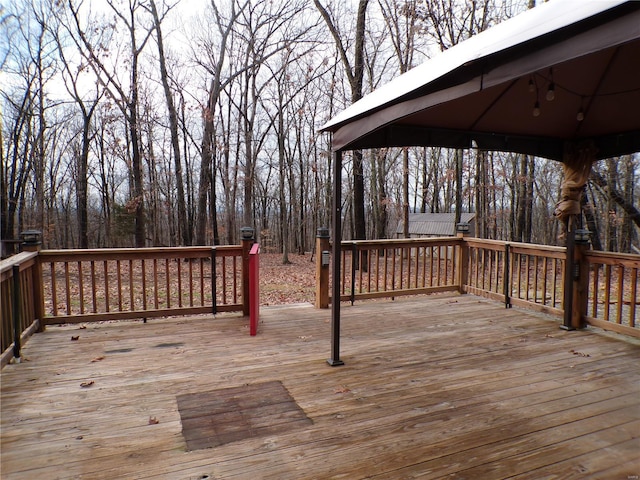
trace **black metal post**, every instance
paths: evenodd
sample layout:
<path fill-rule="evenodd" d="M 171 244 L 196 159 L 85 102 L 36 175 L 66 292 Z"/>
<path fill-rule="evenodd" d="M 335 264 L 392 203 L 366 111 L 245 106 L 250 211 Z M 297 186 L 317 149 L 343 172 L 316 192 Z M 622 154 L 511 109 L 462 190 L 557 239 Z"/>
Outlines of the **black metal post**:
<path fill-rule="evenodd" d="M 335 366 L 345 365 L 340 359 L 340 283 L 341 261 L 341 243 L 342 239 L 341 232 L 342 225 L 341 216 L 342 151 L 334 151 L 333 166 L 333 199 L 332 208 L 333 212 L 332 219 L 333 240 L 332 249 L 332 298 L 331 305 L 332 313 L 331 336 L 331 357 L 327 361 L 328 365 Z"/>
<path fill-rule="evenodd" d="M 505 246 L 504 257 L 504 280 L 503 278 L 504 286 L 505 308 L 511 308 L 510 297 L 511 289 L 510 266 L 510 244 L 506 242 Z"/>
<path fill-rule="evenodd" d="M 20 324 L 21 310 L 20 306 L 21 300 L 20 275 L 20 269 L 18 265 L 14 265 L 12 269 L 13 279 L 13 356 L 18 363 L 20 362 L 21 352 L 21 333 Z"/>
<path fill-rule="evenodd" d="M 350 297 L 350 301 L 352 306 L 354 305 L 355 297 L 356 271 L 360 263 L 360 258 L 356 255 L 358 255 L 357 245 L 353 242 L 352 247 L 351 275 Z"/>

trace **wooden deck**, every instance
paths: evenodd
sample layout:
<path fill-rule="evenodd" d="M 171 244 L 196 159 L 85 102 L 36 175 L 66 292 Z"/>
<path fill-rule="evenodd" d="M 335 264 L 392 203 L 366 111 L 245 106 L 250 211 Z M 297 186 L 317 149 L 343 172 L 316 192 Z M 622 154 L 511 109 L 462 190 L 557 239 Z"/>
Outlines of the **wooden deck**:
<path fill-rule="evenodd" d="M 394 301 L 364 302 L 342 307 L 342 358 L 347 365 L 333 368 L 324 362 L 330 353 L 330 312 L 303 305 L 263 308 L 258 337 L 248 336 L 248 320 L 234 315 L 112 323 L 51 327 L 30 339 L 22 351 L 28 361 L 2 369 L 1 479 L 85 478 L 90 479 L 325 479 L 329 478 L 424 479 L 637 479 L 640 474 L 640 343 L 614 334 L 560 331 L 557 320 L 471 296 L 444 295 Z M 220 441 L 213 448 L 187 449 L 178 401 L 197 407 L 200 399 L 233 398 L 240 405 L 248 404 L 225 390 L 233 387 L 262 388 L 263 383 L 278 395 L 289 393 L 288 405 L 297 404 L 307 421 L 290 421 L 285 411 L 265 404 L 241 413 L 250 430 L 233 441 Z"/>

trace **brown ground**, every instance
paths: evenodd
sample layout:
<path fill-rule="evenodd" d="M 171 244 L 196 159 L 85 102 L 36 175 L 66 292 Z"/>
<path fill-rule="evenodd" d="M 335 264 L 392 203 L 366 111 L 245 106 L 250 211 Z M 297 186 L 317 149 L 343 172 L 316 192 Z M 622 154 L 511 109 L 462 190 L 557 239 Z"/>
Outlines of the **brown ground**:
<path fill-rule="evenodd" d="M 305 255 L 289 254 L 290 264 L 284 265 L 282 261 L 282 254 L 266 253 L 260 253 L 260 304 L 265 305 L 275 305 L 306 302 L 313 303 L 315 292 L 315 258 L 312 259 L 310 252 Z"/>

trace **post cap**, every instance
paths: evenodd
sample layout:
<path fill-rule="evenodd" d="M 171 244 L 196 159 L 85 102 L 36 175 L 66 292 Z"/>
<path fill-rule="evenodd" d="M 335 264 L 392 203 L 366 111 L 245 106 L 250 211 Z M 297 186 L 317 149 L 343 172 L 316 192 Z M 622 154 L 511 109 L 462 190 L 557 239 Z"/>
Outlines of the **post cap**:
<path fill-rule="evenodd" d="M 590 237 L 591 233 L 589 230 L 585 229 L 577 229 L 575 232 L 575 243 L 578 244 L 588 244 L 590 240 Z"/>
<path fill-rule="evenodd" d="M 240 227 L 241 235 L 242 240 L 252 240 L 254 237 L 254 229 L 251 227 Z"/>
<path fill-rule="evenodd" d="M 317 230 L 317 237 L 320 238 L 329 238 L 329 229 L 326 227 L 319 227 Z"/>
<path fill-rule="evenodd" d="M 20 233 L 21 238 L 24 245 L 40 245 L 41 243 L 40 239 L 42 231 L 37 230 L 26 230 Z"/>
<path fill-rule="evenodd" d="M 468 233 L 470 230 L 470 224 L 466 222 L 461 222 L 456 225 L 456 231 L 460 233 Z"/>

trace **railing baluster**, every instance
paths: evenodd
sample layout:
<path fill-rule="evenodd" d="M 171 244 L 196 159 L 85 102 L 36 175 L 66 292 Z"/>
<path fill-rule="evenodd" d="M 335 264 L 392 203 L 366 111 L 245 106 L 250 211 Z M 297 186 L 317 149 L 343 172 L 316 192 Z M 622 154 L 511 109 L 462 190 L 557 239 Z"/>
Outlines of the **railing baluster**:
<path fill-rule="evenodd" d="M 53 316 L 58 316 L 57 292 L 57 282 L 55 268 L 55 262 L 50 262 L 51 288 L 52 308 L 52 312 Z"/>
<path fill-rule="evenodd" d="M 237 271 L 237 259 L 235 256 L 232 260 L 233 268 L 233 299 L 234 303 L 238 303 L 238 292 Z"/>
<path fill-rule="evenodd" d="M 534 254 L 533 259 L 533 279 L 534 303 L 538 303 L 538 276 L 539 260 L 539 256 Z"/>
<path fill-rule="evenodd" d="M 221 303 L 226 305 L 227 301 L 227 272 L 226 257 L 222 256 L 222 279 L 221 277 L 222 284 L 222 296 Z"/>
<path fill-rule="evenodd" d="M 176 258 L 177 268 L 177 275 L 178 289 L 177 287 L 178 293 L 177 291 L 178 297 L 178 305 L 179 307 L 183 307 L 183 302 L 182 279 L 182 263 L 180 258 Z"/>
<path fill-rule="evenodd" d="M 548 259 L 543 257 L 542 261 L 543 261 L 542 286 L 542 305 L 546 305 L 547 303 L 547 298 L 546 300 L 547 292 L 547 286 L 548 264 Z"/>
<path fill-rule="evenodd" d="M 217 272 L 217 261 L 216 257 L 217 257 L 216 249 L 214 246 L 211 250 L 211 279 L 212 301 L 212 306 L 213 314 L 216 315 L 217 313 L 217 290 L 216 286 Z"/>
<path fill-rule="evenodd" d="M 84 284 L 83 279 L 82 262 L 78 260 L 77 265 L 78 277 L 79 295 L 79 299 L 80 313 L 83 314 L 85 313 L 84 298 Z"/>
<path fill-rule="evenodd" d="M 109 310 L 110 297 L 109 284 L 108 263 L 106 259 L 103 263 L 104 280 L 105 288 L 105 310 L 108 314 Z"/>
<path fill-rule="evenodd" d="M 624 268 L 621 264 L 618 268 L 618 284 L 617 301 L 616 324 L 622 324 L 622 314 L 624 294 Z"/>
<path fill-rule="evenodd" d="M 631 268 L 631 285 L 630 298 L 629 327 L 635 327 L 635 319 L 636 305 L 638 294 L 638 268 Z"/>
<path fill-rule="evenodd" d="M 611 288 L 611 267 L 608 263 L 605 267 L 605 284 L 604 313 L 604 320 L 609 322 L 610 316 L 610 304 L 611 298 L 610 300 Z"/>
<path fill-rule="evenodd" d="M 123 311 L 122 292 L 122 272 L 121 263 L 120 259 L 117 259 L 116 262 L 117 287 L 118 293 L 118 311 Z"/>
<path fill-rule="evenodd" d="M 367 260 L 367 291 L 370 292 L 371 290 L 371 270 L 372 272 L 371 263 L 371 259 L 373 252 L 373 250 L 368 249 L 367 252 L 366 256 Z"/>
<path fill-rule="evenodd" d="M 133 311 L 137 310 L 135 305 L 134 286 L 133 260 L 131 258 L 128 262 L 129 291 L 130 303 L 130 310 Z"/>
<path fill-rule="evenodd" d="M 65 261 L 64 265 L 65 285 L 66 292 L 65 290 L 66 308 L 67 315 L 71 315 L 71 296 L 69 268 L 69 263 Z"/>
<path fill-rule="evenodd" d="M 171 277 L 170 268 L 171 263 L 169 258 L 165 258 L 165 272 L 166 294 L 166 307 L 171 309 L 171 298 L 170 277 Z M 215 263 L 215 257 L 213 257 L 212 262 Z"/>
<path fill-rule="evenodd" d="M 154 304 L 154 308 L 157 309 L 159 308 L 159 297 L 158 274 L 158 266 L 157 259 L 153 258 L 153 288 Z"/>
<path fill-rule="evenodd" d="M 357 265 L 360 261 L 358 254 L 357 247 L 355 243 L 352 244 L 351 263 L 351 276 L 350 297 L 350 301 L 352 305 L 354 304 L 355 294 L 356 271 Z"/>
<path fill-rule="evenodd" d="M 559 260 L 557 259 L 553 259 L 552 268 L 553 281 L 552 306 L 555 308 L 557 304 L 557 267 Z"/>
<path fill-rule="evenodd" d="M 92 293 L 92 313 L 97 313 L 97 300 L 96 279 L 95 264 L 94 260 L 91 260 L 90 263 L 91 285 Z"/>
<path fill-rule="evenodd" d="M 205 296 L 204 275 L 205 277 L 204 259 L 202 258 L 199 259 L 199 263 L 200 295 L 200 306 L 204 306 L 205 304 Z"/>
<path fill-rule="evenodd" d="M 147 309 L 147 288 L 146 263 L 144 257 L 141 260 L 141 278 L 142 288 L 141 286 L 142 294 L 142 308 L 145 312 Z"/>
<path fill-rule="evenodd" d="M 194 299 L 193 278 L 193 263 L 189 258 L 188 263 L 189 285 L 189 306 L 194 306 Z"/>

